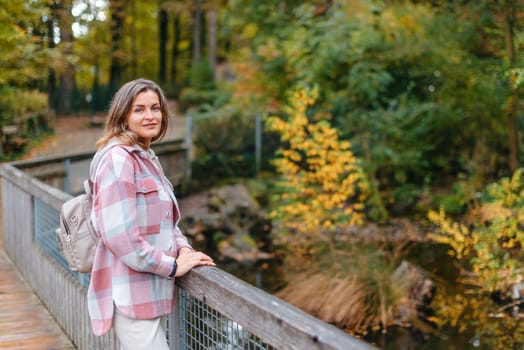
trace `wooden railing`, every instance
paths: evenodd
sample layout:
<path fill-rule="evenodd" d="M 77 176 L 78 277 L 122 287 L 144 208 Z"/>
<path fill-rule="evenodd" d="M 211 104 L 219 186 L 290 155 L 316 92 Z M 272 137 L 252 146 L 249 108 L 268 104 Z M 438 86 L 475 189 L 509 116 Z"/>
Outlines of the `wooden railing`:
<path fill-rule="evenodd" d="M 358 350 L 373 349 L 371 345 L 354 338 L 334 327 L 305 313 L 283 301 L 260 290 L 217 268 L 201 267 L 195 269 L 183 278 L 176 279 L 179 301 L 168 319 L 168 332 L 171 349 L 238 349 L 248 348 L 267 349 L 354 349 Z M 52 169 L 51 164 L 65 164 L 69 158 L 71 169 L 64 169 L 64 179 L 74 167 L 74 159 L 80 161 L 89 159 L 91 155 L 76 155 L 68 157 L 41 159 L 36 161 L 5 164 L 0 169 L 2 196 L 4 245 L 7 253 L 50 312 L 79 349 L 118 349 L 118 343 L 112 331 L 104 337 L 94 337 L 90 330 L 86 301 L 86 283 L 66 268 L 59 258 L 53 256 L 44 242 L 54 239 L 54 230 L 58 222 L 58 212 L 63 202 L 72 196 L 59 189 L 34 177 L 31 173 L 44 178 L 42 168 Z M 185 164 L 183 146 L 174 152 L 181 158 L 171 164 Z M 156 150 L 162 162 L 168 162 L 169 155 Z M 185 174 L 184 168 L 170 174 L 176 179 L 176 173 Z M 57 171 L 45 171 L 50 174 Z"/>
<path fill-rule="evenodd" d="M 92 151 L 54 156 L 43 157 L 33 160 L 13 162 L 10 164 L 43 182 L 71 194 L 75 194 L 83 191 L 83 181 L 89 173 L 89 165 L 93 155 Z M 165 171 L 166 177 L 175 185 L 180 185 L 185 181 L 191 181 L 187 178 L 185 169 L 190 166 L 188 152 L 183 139 L 177 139 L 152 145 L 156 154 L 159 158 Z"/>

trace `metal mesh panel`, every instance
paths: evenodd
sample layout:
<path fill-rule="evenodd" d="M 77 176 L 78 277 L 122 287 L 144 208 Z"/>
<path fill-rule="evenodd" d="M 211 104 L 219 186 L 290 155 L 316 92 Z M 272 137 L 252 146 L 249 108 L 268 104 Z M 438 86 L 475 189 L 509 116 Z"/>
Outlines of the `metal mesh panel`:
<path fill-rule="evenodd" d="M 197 299 L 189 295 L 181 289 L 179 289 L 180 346 L 180 350 L 270 350 L 275 349 L 244 329 L 241 325 L 231 320 Z"/>
<path fill-rule="evenodd" d="M 46 204 L 38 198 L 34 197 L 34 209 L 35 216 L 34 220 L 35 224 L 35 239 L 38 244 L 52 257 L 69 272 L 78 279 L 83 286 L 88 286 L 90 275 L 77 273 L 70 270 L 67 263 L 59 251 L 55 234 L 55 230 L 59 225 L 59 211 Z"/>

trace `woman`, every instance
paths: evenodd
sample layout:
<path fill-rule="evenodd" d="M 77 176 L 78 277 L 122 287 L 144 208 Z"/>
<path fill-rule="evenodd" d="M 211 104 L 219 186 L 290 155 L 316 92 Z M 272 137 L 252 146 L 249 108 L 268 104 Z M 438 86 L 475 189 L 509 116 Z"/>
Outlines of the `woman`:
<path fill-rule="evenodd" d="M 186 238 L 177 227 L 180 218 L 180 214 L 172 186 L 164 175 L 162 168 L 150 145 L 164 136 L 168 125 L 168 111 L 163 91 L 150 80 L 138 79 L 127 83 L 116 93 L 110 107 L 105 135 L 97 143 L 97 149 L 109 148 L 99 163 L 93 183 L 93 209 L 92 220 L 102 236 L 96 250 L 88 293 L 88 306 L 94 335 L 103 335 L 113 327 L 123 349 L 168 349 L 165 333 L 162 327 L 162 317 L 170 313 L 173 305 L 174 283 L 171 279 L 185 274 L 194 267 L 202 265 L 215 266 L 213 260 L 204 253 L 193 251 Z"/>

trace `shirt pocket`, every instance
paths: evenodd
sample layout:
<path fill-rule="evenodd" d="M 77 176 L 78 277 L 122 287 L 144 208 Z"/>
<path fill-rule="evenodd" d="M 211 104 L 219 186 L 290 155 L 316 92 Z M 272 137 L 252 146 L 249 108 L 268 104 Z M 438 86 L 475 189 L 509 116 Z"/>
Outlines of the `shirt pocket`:
<path fill-rule="evenodd" d="M 160 233 L 160 226 L 162 218 L 161 216 L 162 210 L 162 202 L 159 195 L 160 187 L 153 177 L 144 177 L 136 179 L 136 192 L 137 218 L 136 218 L 140 234 L 156 234 Z"/>
<path fill-rule="evenodd" d="M 137 193 L 144 194 L 148 194 L 159 191 L 159 187 L 157 183 L 154 178 L 150 177 L 145 177 L 141 178 L 137 178 L 136 181 L 136 189 Z"/>

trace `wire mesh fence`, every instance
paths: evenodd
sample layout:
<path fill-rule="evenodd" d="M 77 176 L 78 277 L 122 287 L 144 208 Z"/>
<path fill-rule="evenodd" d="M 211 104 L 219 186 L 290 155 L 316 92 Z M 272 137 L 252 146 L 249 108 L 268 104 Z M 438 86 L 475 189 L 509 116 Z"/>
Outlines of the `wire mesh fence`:
<path fill-rule="evenodd" d="M 179 310 L 181 350 L 270 350 L 275 349 L 247 331 L 238 323 L 226 317 L 209 306 L 188 294 L 180 288 L 179 293 Z"/>

